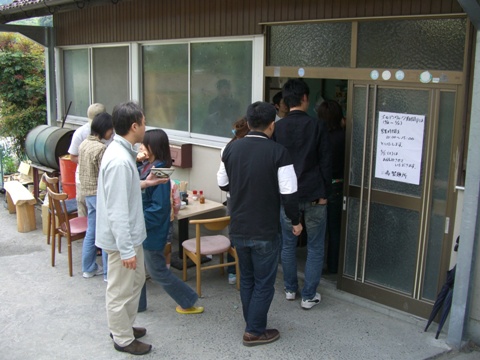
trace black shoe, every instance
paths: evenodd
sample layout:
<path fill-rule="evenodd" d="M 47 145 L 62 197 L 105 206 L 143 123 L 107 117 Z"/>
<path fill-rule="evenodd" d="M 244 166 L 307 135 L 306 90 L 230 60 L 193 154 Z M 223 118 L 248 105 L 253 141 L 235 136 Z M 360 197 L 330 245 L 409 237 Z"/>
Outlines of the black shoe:
<path fill-rule="evenodd" d="M 243 345 L 248 346 L 253 346 L 267 344 L 275 341 L 279 339 L 280 335 L 278 330 L 274 329 L 267 329 L 264 333 L 258 336 L 245 332 L 243 336 Z"/>
<path fill-rule="evenodd" d="M 133 327 L 133 334 L 135 339 L 137 339 L 141 338 L 146 335 L 146 329 L 144 328 L 137 327 Z M 113 340 L 113 336 L 112 333 L 110 333 L 110 336 Z"/>
<path fill-rule="evenodd" d="M 128 345 L 124 347 L 122 347 L 118 345 L 114 342 L 114 347 L 117 351 L 124 352 L 134 355 L 142 355 L 146 354 L 150 352 L 153 346 L 142 342 L 138 340 L 134 340 L 133 342 Z"/>

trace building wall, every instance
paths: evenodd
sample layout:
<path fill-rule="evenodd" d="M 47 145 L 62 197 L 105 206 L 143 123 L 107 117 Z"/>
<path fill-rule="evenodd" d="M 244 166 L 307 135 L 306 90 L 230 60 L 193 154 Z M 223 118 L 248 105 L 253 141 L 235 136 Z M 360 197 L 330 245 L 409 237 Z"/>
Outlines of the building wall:
<path fill-rule="evenodd" d="M 330 19 L 401 16 L 441 15 L 464 12 L 456 0 L 285 0 L 210 0 L 206 1 L 192 0 L 140 0 L 132 1 L 124 0 L 115 5 L 111 4 L 95 7 L 86 7 L 82 10 L 54 14 L 54 24 L 56 31 L 56 45 L 60 46 L 175 39 L 249 35 L 262 34 L 263 30 L 261 23 Z M 216 187 L 216 172 L 218 168 L 220 149 L 194 145 L 193 150 L 193 169 L 177 169 L 173 178 L 189 181 L 189 189 L 204 190 L 208 198 L 218 201 L 225 201 L 225 194 Z M 480 284 L 480 265 L 474 264 L 467 327 L 468 337 L 480 343 L 480 313 L 478 304 Z M 480 247 L 476 247 L 476 258 L 480 255 Z"/>
<path fill-rule="evenodd" d="M 480 255 L 479 236 L 477 231 L 475 242 L 476 246 L 474 247 L 472 271 L 472 276 L 470 284 L 470 292 L 469 302 L 470 300 L 469 308 L 468 317 L 466 321 L 467 326 L 466 333 L 466 338 L 470 339 L 476 343 L 476 344 L 480 344 L 480 262 L 475 259 L 480 259 Z M 480 222 L 479 218 L 477 215 L 477 226 Z"/>
<path fill-rule="evenodd" d="M 206 37 L 251 35 L 263 33 L 260 23 L 345 18 L 422 15 L 439 14 L 464 13 L 457 0 L 298 0 L 144 0 L 130 1 L 126 0 L 118 3 L 81 9 L 74 11 L 54 14 L 54 25 L 56 29 L 56 46 L 119 42 Z"/>

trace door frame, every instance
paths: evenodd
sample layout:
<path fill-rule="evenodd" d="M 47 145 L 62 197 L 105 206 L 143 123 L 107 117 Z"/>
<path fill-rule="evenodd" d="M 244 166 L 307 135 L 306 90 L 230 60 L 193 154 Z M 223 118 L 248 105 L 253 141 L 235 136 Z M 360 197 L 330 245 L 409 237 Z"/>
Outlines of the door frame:
<path fill-rule="evenodd" d="M 428 229 L 434 165 L 437 143 L 437 131 L 439 103 L 439 98 L 441 91 L 456 91 L 454 119 L 461 119 L 464 100 L 464 88 L 459 84 L 444 83 L 440 84 L 423 84 L 403 82 L 398 84 L 384 81 L 360 80 L 349 80 L 347 107 L 346 153 L 344 191 L 344 206 L 342 218 L 342 226 L 340 250 L 340 270 L 337 280 L 337 288 L 371 300 L 423 317 L 428 317 L 431 311 L 433 302 L 429 300 L 421 298 L 426 263 L 426 251 L 428 244 Z M 348 216 L 347 212 L 349 198 L 353 191 L 349 192 L 350 174 L 351 140 L 352 142 L 354 89 L 356 85 L 372 87 L 376 90 L 380 87 L 384 88 L 429 90 L 429 118 L 435 121 L 427 121 L 424 149 L 422 156 L 422 161 L 425 167 L 424 171 L 425 177 L 421 194 L 419 208 L 421 219 L 417 244 L 416 264 L 413 295 L 407 294 L 366 282 L 364 276 L 355 278 L 344 274 L 347 228 Z M 456 207 L 457 194 L 455 190 L 461 132 L 461 122 L 454 120 L 452 138 L 446 207 L 446 216 L 450 220 L 443 238 L 437 289 L 441 288 L 446 276 L 446 272 L 449 268 L 449 263 L 453 239 L 453 230 Z M 374 128 L 371 135 L 374 140 L 376 128 Z M 370 160 L 373 168 L 373 148 Z M 375 103 L 375 117 L 378 111 Z M 359 267 L 356 263 L 356 275 Z M 364 191 L 372 192 L 372 188 Z M 370 181 L 374 176 L 370 174 Z M 361 192 L 361 188 L 355 191 Z M 360 199 L 358 192 L 356 197 Z M 368 198 L 371 204 L 372 199 Z"/>

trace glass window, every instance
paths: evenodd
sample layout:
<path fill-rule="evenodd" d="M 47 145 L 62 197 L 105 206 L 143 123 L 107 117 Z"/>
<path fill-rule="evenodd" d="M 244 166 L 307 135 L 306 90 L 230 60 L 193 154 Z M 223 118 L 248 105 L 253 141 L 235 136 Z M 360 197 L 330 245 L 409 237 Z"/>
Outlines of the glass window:
<path fill-rule="evenodd" d="M 358 29 L 357 67 L 364 68 L 386 68 L 425 69 L 462 71 L 466 31 L 466 19 L 431 19 L 429 20 L 411 20 L 360 22 Z"/>
<path fill-rule="evenodd" d="M 120 47 L 93 48 L 93 102 L 105 104 L 107 112 L 111 113 L 115 105 L 130 100 L 129 69 L 129 49 L 127 46 Z"/>
<path fill-rule="evenodd" d="M 66 106 L 72 101 L 71 115 L 86 117 L 88 105 L 92 102 L 99 102 L 105 105 L 110 113 L 116 104 L 141 96 L 148 125 L 179 132 L 187 132 L 198 137 L 212 136 L 230 139 L 233 122 L 245 115 L 246 109 L 252 100 L 253 84 L 253 52 L 254 42 L 258 48 L 259 42 L 252 39 L 236 41 L 191 42 L 187 41 L 179 44 L 148 44 L 141 46 L 139 54 L 134 52 L 131 60 L 129 46 L 98 47 L 63 51 Z M 141 61 L 141 68 L 130 71 L 131 61 L 136 61 L 137 55 Z M 142 88 L 136 88 L 137 79 Z"/>
<path fill-rule="evenodd" d="M 88 49 L 81 49 L 77 50 L 65 50 L 63 54 L 64 78 L 65 112 L 71 101 L 71 106 L 68 114 L 71 115 L 87 117 L 87 109 L 90 104 L 89 97 L 89 70 Z"/>
<path fill-rule="evenodd" d="M 368 232 L 368 239 L 365 270 L 365 280 L 386 287 L 401 291 L 407 294 L 412 294 L 415 272 L 415 266 L 420 214 L 416 211 L 385 205 L 375 203 L 371 203 L 371 212 L 369 217 Z"/>
<path fill-rule="evenodd" d="M 188 44 L 175 44 L 171 45 L 153 45 L 143 46 L 143 104 L 145 113 L 149 126 L 188 131 Z"/>
<path fill-rule="evenodd" d="M 231 42 L 191 43 L 191 132 L 226 137 L 231 137 L 231 127 L 233 122 L 245 114 L 247 106 L 251 103 L 252 93 L 252 41 L 237 41 Z"/>
<path fill-rule="evenodd" d="M 270 57 L 268 61 L 268 66 L 291 66 L 326 67 L 350 67 L 351 39 L 351 22 L 338 22 L 336 23 L 325 23 L 290 25 L 276 25 L 271 27 L 270 38 Z"/>

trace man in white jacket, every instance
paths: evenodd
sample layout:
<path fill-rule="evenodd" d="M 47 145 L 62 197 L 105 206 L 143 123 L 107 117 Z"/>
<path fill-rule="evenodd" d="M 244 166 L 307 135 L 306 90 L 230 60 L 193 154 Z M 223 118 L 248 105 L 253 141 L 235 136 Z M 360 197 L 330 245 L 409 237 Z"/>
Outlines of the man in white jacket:
<path fill-rule="evenodd" d="M 116 350 L 136 355 L 142 355 L 147 353 L 151 350 L 152 346 L 136 340 L 146 334 L 146 329 L 133 327 L 137 312 L 140 295 L 145 279 L 144 257 L 142 244 L 146 236 L 146 231 L 142 206 L 141 188 L 155 185 L 166 180 L 157 178 L 153 174 L 141 183 L 135 162 L 137 153 L 134 144 L 142 142 L 145 132 L 145 119 L 143 111 L 136 103 L 128 102 L 116 106 L 113 111 L 112 118 L 115 131 L 117 135 L 105 152 L 102 161 L 99 174 L 97 196 L 96 245 L 108 253 L 108 283 L 106 293 L 107 318 L 111 336 Z"/>

